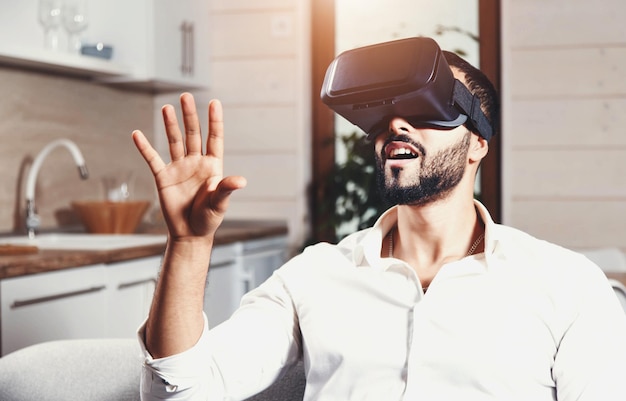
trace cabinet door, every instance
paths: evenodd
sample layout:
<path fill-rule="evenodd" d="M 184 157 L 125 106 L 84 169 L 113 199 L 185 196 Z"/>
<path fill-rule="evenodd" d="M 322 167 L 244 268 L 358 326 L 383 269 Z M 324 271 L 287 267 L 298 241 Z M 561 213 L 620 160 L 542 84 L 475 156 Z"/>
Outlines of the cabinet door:
<path fill-rule="evenodd" d="M 136 331 L 146 318 L 148 314 L 154 292 L 161 260 L 161 256 L 156 256 L 107 265 L 107 273 L 109 281 L 108 310 L 107 316 L 108 328 L 108 336 L 115 338 L 136 338 Z"/>
<path fill-rule="evenodd" d="M 285 235 L 276 237 L 245 241 L 243 244 L 243 251 L 241 257 L 241 263 L 244 271 L 250 278 L 250 290 L 260 285 L 272 275 L 274 271 L 285 263 L 287 255 L 287 239 Z"/>
<path fill-rule="evenodd" d="M 235 244 L 223 245 L 214 247 L 212 252 L 210 265 L 207 278 L 207 283 L 205 288 L 204 309 L 211 327 L 215 326 L 229 318 L 239 305 L 241 297 L 246 287 L 247 279 L 242 276 L 241 267 L 237 260 L 241 250 L 240 244 L 234 243 Z"/>
<path fill-rule="evenodd" d="M 162 80 L 203 87 L 208 87 L 209 60 L 208 41 L 209 27 L 209 2 L 194 0 L 154 0 L 154 6 L 154 68 L 155 76 Z"/>
<path fill-rule="evenodd" d="M 214 248 L 209 269 L 205 293 L 204 310 L 209 320 L 210 325 L 214 326 L 228 319 L 239 306 L 241 299 L 246 293 L 259 285 L 271 275 L 273 271 L 284 263 L 286 255 L 286 236 L 239 242 L 228 245 L 219 246 Z"/>
<path fill-rule="evenodd" d="M 104 264 L 7 279 L 0 281 L 1 327 L 2 355 L 36 343 L 53 340 L 75 338 L 93 338 L 102 337 L 106 329 L 105 317 L 107 296 Z"/>
<path fill-rule="evenodd" d="M 153 18 L 152 4 L 153 0 L 109 0 L 105 1 L 95 0 L 89 0 L 89 12 L 90 24 L 83 36 L 86 42 L 93 44 L 100 42 L 113 47 L 112 62 L 119 63 L 132 69 L 132 74 L 136 76 L 143 76 L 147 73 L 145 67 L 151 64 L 152 53 L 150 48 L 152 33 L 151 22 Z"/>

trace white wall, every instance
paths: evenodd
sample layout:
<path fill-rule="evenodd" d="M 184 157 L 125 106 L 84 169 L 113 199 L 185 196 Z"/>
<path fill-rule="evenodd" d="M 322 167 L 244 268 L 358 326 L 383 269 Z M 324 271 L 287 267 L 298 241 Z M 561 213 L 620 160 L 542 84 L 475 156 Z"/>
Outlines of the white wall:
<path fill-rule="evenodd" d="M 616 247 L 626 250 L 626 136 L 623 132 L 626 103 L 626 26 L 623 21 L 626 5 L 622 0 L 604 0 L 600 2 L 581 0 L 504 0 L 502 4 L 503 96 L 503 222 L 520 228 L 542 238 L 573 248 Z"/>

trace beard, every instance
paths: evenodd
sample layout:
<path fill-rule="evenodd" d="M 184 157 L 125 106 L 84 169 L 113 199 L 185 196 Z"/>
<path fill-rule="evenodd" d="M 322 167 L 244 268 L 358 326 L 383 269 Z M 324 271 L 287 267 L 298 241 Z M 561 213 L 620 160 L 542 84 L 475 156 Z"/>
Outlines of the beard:
<path fill-rule="evenodd" d="M 380 196 L 389 206 L 398 205 L 409 205 L 422 206 L 445 198 L 460 182 L 465 172 L 471 136 L 469 130 L 464 137 L 457 143 L 432 155 L 427 155 L 423 147 L 406 136 L 398 136 L 388 139 L 405 141 L 420 150 L 419 160 L 420 166 L 416 176 L 406 184 L 401 184 L 399 179 L 403 168 L 392 168 L 390 178 L 385 175 L 385 166 L 384 145 L 380 154 L 376 154 L 376 176 L 377 186 Z"/>

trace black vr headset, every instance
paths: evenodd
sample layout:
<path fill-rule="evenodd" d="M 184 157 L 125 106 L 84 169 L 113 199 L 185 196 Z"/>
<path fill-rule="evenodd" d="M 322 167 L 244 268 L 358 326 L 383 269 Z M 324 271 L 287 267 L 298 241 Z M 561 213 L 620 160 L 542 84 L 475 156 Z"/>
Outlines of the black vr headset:
<path fill-rule="evenodd" d="M 481 109 L 479 99 L 470 92 L 463 83 L 454 78 L 453 74 L 440 48 L 434 40 L 424 37 L 415 37 L 362 47 L 344 52 L 337 56 L 327 69 L 321 93 L 322 101 L 337 113 L 362 129 L 370 140 L 387 130 L 390 119 L 394 117 L 402 117 L 415 127 L 430 127 L 442 129 L 452 129 L 464 124 L 487 140 L 493 136 L 493 130 Z"/>

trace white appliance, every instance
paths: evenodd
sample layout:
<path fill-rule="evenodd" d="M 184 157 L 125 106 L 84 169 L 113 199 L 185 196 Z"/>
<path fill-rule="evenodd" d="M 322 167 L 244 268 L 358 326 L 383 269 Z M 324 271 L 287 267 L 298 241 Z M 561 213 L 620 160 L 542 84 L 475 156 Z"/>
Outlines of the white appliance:
<path fill-rule="evenodd" d="M 251 240 L 221 246 L 217 246 L 213 249 L 205 293 L 204 310 L 208 317 L 210 326 L 214 327 L 229 318 L 238 307 L 241 299 L 244 294 L 258 286 L 271 276 L 274 271 L 286 261 L 287 253 L 287 240 L 285 236 L 274 237 Z"/>

